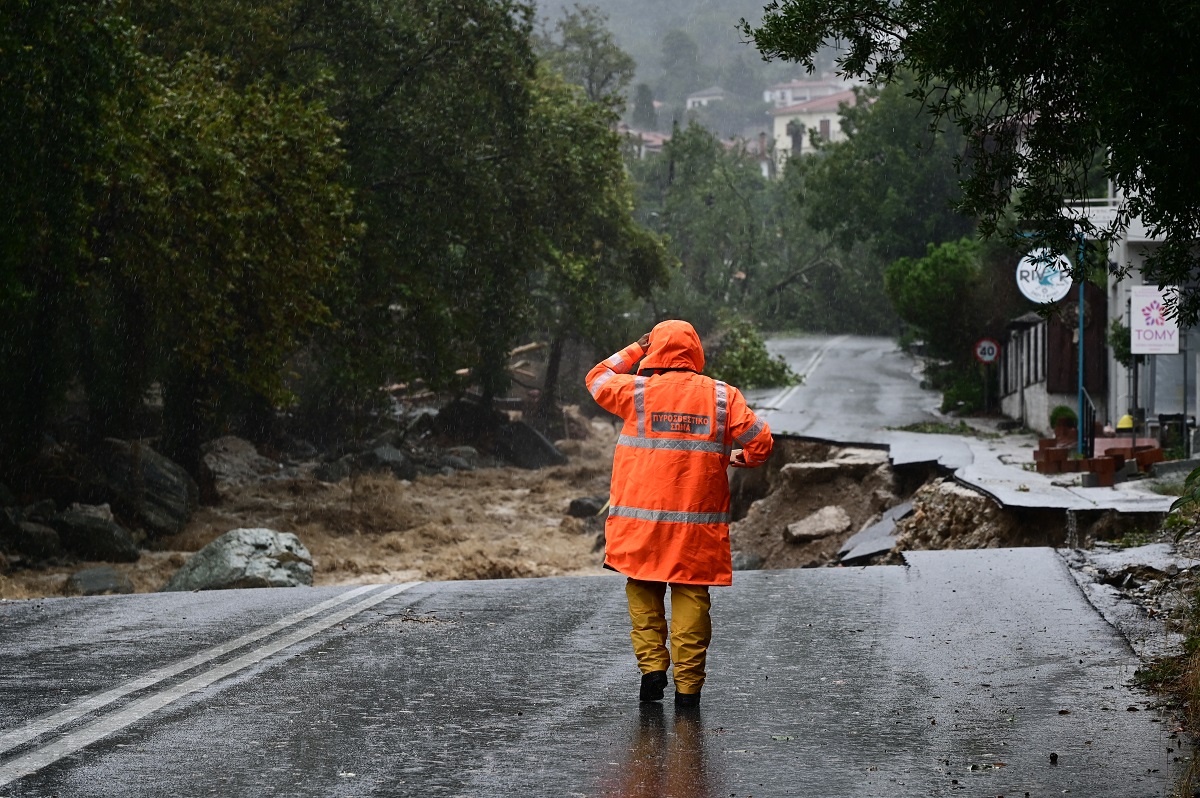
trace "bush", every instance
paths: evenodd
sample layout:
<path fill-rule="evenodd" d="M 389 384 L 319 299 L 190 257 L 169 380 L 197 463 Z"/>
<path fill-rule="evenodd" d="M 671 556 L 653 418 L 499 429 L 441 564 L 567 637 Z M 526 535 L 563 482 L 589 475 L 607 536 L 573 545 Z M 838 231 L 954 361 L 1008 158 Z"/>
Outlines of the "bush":
<path fill-rule="evenodd" d="M 1049 418 L 1051 428 L 1057 427 L 1060 421 L 1065 423 L 1066 427 L 1076 427 L 1078 422 L 1076 412 L 1069 407 L 1064 405 L 1058 405 L 1051 410 Z"/>
<path fill-rule="evenodd" d="M 743 389 L 782 386 L 800 383 L 803 378 L 795 373 L 781 357 L 772 358 L 767 352 L 764 339 L 753 323 L 743 319 L 733 319 L 725 323 L 723 332 L 705 371 L 712 377 Z"/>
<path fill-rule="evenodd" d="M 984 405 L 983 385 L 979 374 L 972 370 L 954 371 L 952 375 L 942 387 L 943 393 L 943 401 L 941 407 L 941 412 L 946 413 L 954 412 L 964 414 L 974 413 L 982 410 Z"/>

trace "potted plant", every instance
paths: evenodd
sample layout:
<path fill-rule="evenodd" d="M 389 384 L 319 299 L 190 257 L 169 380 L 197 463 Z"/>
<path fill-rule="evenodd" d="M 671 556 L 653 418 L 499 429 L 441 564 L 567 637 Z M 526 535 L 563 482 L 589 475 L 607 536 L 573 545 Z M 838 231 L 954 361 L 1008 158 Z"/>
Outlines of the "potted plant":
<path fill-rule="evenodd" d="M 1070 408 L 1064 405 L 1058 405 L 1052 409 L 1049 420 L 1056 438 L 1061 442 L 1074 440 L 1077 435 L 1077 417 L 1075 412 Z"/>

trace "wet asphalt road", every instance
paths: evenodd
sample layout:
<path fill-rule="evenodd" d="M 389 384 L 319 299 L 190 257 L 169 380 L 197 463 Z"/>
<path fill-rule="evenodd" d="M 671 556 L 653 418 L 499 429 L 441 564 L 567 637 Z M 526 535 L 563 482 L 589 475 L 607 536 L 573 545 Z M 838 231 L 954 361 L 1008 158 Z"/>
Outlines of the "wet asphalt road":
<path fill-rule="evenodd" d="M 1126 686 L 1138 662 L 1126 644 L 1086 602 L 1056 552 L 1044 549 L 912 553 L 911 566 L 737 573 L 734 588 L 714 590 L 714 638 L 702 708 L 696 715 L 681 715 L 670 705 L 639 708 L 621 580 L 608 577 L 419 584 L 406 588 L 239 591 L 0 603 L 0 796 L 516 796 L 1041 796 L 1069 794 L 1133 798 L 1168 795 L 1176 767 L 1169 719 L 1150 709 L 1148 696 Z M 23 743 L 11 744 L 32 719 L 54 725 L 54 713 L 146 674 L 163 678 Z M 276 622 L 278 627 L 237 649 L 212 655 L 212 648 Z M 331 599 L 341 602 L 291 624 L 288 615 Z M 200 664 L 176 674 L 169 666 L 187 657 Z"/>
<path fill-rule="evenodd" d="M 747 395 L 756 410 L 763 411 L 774 431 L 837 442 L 888 442 L 887 428 L 939 420 L 935 412 L 940 402 L 939 394 L 921 388 L 915 360 L 899 348 L 893 339 L 880 337 L 814 336 L 772 339 L 768 343 L 770 354 L 782 356 L 796 372 L 805 375 L 804 383 L 791 388 L 749 391 Z"/>

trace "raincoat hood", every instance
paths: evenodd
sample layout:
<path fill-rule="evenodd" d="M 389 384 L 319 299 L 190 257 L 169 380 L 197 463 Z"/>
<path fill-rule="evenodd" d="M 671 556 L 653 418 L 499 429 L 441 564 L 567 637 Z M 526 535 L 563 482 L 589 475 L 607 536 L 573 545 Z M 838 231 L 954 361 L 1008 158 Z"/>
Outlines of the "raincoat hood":
<path fill-rule="evenodd" d="M 685 369 L 697 372 L 703 371 L 705 360 L 704 352 L 698 335 L 690 323 L 680 320 L 667 320 L 656 325 L 649 334 L 649 344 L 647 353 L 641 364 L 639 371 L 651 369 Z"/>

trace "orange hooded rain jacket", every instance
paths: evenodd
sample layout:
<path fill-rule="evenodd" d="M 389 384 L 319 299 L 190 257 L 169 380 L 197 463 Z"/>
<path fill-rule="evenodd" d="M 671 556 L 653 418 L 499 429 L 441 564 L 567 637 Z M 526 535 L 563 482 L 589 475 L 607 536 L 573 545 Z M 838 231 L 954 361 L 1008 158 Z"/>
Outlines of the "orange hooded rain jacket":
<path fill-rule="evenodd" d="M 698 335 L 688 322 L 673 320 L 660 323 L 650 332 L 648 351 L 636 343 L 596 365 L 586 377 L 587 388 L 600 406 L 625 419 L 615 452 L 606 535 L 605 565 L 634 579 L 685 584 L 730 585 L 733 580 L 728 532 L 730 496 L 726 472 L 734 443 L 742 449 L 746 466 L 762 465 L 770 456 L 774 443 L 768 426 L 750 410 L 738 389 L 700 374 L 705 358 Z M 645 358 L 636 376 L 630 372 L 644 353 Z"/>

